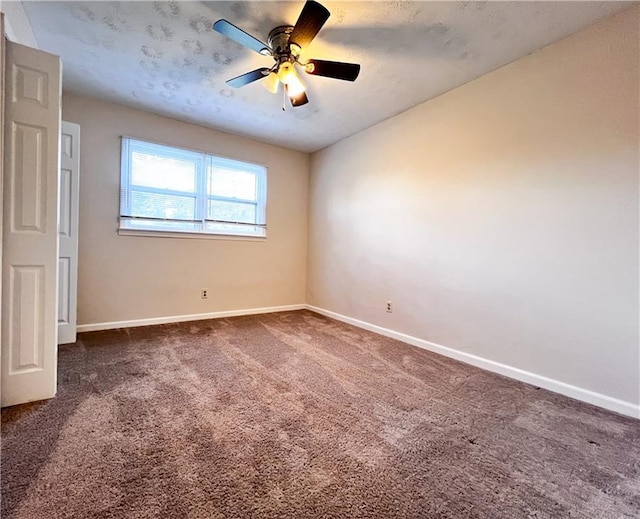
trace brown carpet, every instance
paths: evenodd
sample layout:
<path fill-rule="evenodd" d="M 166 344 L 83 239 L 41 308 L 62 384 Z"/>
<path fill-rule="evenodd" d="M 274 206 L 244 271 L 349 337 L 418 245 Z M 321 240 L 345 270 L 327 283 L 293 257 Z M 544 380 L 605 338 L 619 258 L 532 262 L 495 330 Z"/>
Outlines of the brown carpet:
<path fill-rule="evenodd" d="M 640 516 L 640 423 L 308 312 L 303 311 L 81 334 L 77 344 L 60 348 L 58 397 L 47 402 L 13 407 L 2 411 L 2 518 L 362 518 L 530 518 L 616 518 Z"/>

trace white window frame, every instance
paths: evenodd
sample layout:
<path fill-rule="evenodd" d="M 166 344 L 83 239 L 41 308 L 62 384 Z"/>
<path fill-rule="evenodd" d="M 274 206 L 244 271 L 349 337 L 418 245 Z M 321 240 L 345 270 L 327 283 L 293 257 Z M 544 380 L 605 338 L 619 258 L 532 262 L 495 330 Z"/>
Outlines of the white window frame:
<path fill-rule="evenodd" d="M 119 233 L 155 236 L 215 238 L 213 237 L 260 239 L 266 238 L 266 214 L 267 168 L 262 165 L 218 156 L 208 153 L 180 148 L 125 136 L 121 136 L 121 173 Z M 133 214 L 131 203 L 131 192 L 138 191 L 190 197 L 190 193 L 146 186 L 132 186 L 132 154 L 136 151 L 142 151 L 155 155 L 191 161 L 196 167 L 196 185 L 193 194 L 195 201 L 195 218 L 191 220 L 172 218 L 156 218 Z M 209 168 L 218 167 L 253 174 L 256 179 L 256 200 L 231 198 L 209 193 L 207 184 Z M 209 201 L 216 201 L 255 205 L 256 222 L 225 221 L 206 218 Z"/>

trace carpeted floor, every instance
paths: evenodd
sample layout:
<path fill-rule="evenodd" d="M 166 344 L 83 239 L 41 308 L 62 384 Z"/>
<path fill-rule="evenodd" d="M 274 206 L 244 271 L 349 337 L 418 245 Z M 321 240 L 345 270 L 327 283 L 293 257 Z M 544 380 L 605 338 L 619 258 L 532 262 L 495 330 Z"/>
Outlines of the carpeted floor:
<path fill-rule="evenodd" d="M 308 312 L 303 311 L 81 334 L 77 344 L 60 347 L 58 396 L 50 401 L 5 409 L 2 413 L 2 518 L 316 518 L 609 518 L 640 517 L 640 423 Z"/>

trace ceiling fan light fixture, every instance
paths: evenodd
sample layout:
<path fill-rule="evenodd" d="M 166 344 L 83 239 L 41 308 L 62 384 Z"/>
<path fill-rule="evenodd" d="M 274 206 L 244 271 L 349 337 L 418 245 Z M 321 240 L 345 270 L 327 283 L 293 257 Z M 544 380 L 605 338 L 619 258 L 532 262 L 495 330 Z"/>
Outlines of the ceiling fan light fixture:
<path fill-rule="evenodd" d="M 304 94 L 306 89 L 304 84 L 297 74 L 292 78 L 290 79 L 288 85 L 287 83 L 288 91 L 290 97 L 298 97 L 302 94 Z"/>
<path fill-rule="evenodd" d="M 283 84 L 287 85 L 292 78 L 296 75 L 295 69 L 292 63 L 288 61 L 285 61 L 279 65 L 277 74 L 279 79 Z"/>
<path fill-rule="evenodd" d="M 274 94 L 278 93 L 279 85 L 279 80 L 277 72 L 272 72 L 263 80 L 263 86 L 270 92 Z"/>
<path fill-rule="evenodd" d="M 297 97 L 305 92 L 305 87 L 297 73 L 294 66 L 291 62 L 286 61 L 280 64 L 278 72 L 278 78 L 283 84 L 287 86 L 287 91 L 290 97 Z"/>

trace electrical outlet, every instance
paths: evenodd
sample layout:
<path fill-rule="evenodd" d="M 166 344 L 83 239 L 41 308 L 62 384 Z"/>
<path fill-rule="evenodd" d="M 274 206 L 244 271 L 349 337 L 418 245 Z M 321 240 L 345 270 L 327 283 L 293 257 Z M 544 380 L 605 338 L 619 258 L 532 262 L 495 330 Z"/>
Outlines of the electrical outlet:
<path fill-rule="evenodd" d="M 206 289 L 202 289 L 201 292 L 201 298 L 204 299 L 208 299 L 208 290 Z"/>
<path fill-rule="evenodd" d="M 386 304 L 386 312 L 388 313 L 392 313 L 393 311 L 393 305 L 392 301 L 387 301 Z"/>

